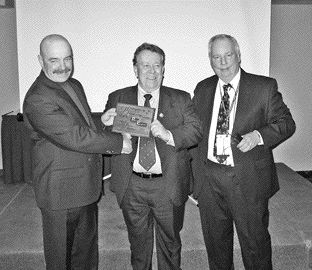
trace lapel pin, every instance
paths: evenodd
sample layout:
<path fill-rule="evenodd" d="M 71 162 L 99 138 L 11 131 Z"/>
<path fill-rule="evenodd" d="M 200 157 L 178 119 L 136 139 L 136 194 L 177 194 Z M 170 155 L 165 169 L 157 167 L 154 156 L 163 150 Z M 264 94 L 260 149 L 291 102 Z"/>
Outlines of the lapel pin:
<path fill-rule="evenodd" d="M 164 116 L 163 112 L 162 114 L 161 112 L 159 115 L 160 118 L 163 118 Z"/>

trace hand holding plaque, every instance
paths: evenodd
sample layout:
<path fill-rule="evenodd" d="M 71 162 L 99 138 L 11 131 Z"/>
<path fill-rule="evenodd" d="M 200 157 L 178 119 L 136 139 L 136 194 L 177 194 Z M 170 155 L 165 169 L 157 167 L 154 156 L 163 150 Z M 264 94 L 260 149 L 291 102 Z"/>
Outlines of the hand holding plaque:
<path fill-rule="evenodd" d="M 105 126 L 109 126 L 113 125 L 114 118 L 117 114 L 116 113 L 116 108 L 112 108 L 108 110 L 101 116 L 101 120 L 102 122 Z"/>
<path fill-rule="evenodd" d="M 128 133 L 133 136 L 146 137 L 150 136 L 151 123 L 153 122 L 155 112 L 154 108 L 147 107 L 128 104 L 122 103 L 117 103 L 116 110 L 117 115 L 114 118 L 113 126 L 112 131 L 119 133 Z"/>

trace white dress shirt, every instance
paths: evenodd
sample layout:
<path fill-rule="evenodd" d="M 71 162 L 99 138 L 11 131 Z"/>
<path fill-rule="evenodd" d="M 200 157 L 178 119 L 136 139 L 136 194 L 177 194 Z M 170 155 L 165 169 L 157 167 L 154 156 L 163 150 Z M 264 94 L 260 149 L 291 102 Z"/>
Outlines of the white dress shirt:
<path fill-rule="evenodd" d="M 223 88 L 223 84 L 227 84 L 220 79 L 219 80 L 216 89 L 213 106 L 213 110 L 210 128 L 208 142 L 208 151 L 207 158 L 212 161 L 218 163 L 217 158 L 213 155 L 215 138 L 216 134 L 217 121 L 221 99 L 224 93 Z M 230 108 L 232 107 L 229 118 L 229 137 L 232 133 L 235 117 L 236 111 L 239 94 L 239 84 L 241 73 L 240 68 L 239 71 L 230 83 L 232 87 L 228 91 L 230 99 Z M 230 141 L 232 140 L 227 140 L 228 144 L 224 146 L 228 151 L 229 156 L 227 158 L 224 164 L 227 165 L 234 166 L 233 154 L 232 153 Z"/>
<path fill-rule="evenodd" d="M 150 93 L 145 92 L 138 84 L 138 105 L 140 106 L 144 106 L 145 100 L 144 94 L 150 94 L 153 96 L 150 100 L 150 106 L 155 109 L 154 120 L 157 119 L 158 112 L 159 100 L 160 91 L 161 90 L 157 89 L 151 93 Z M 160 157 L 159 156 L 156 145 L 155 146 L 155 150 L 156 160 L 155 164 L 151 167 L 148 173 L 160 174 L 162 173 Z M 136 156 L 134 160 L 133 166 L 133 170 L 140 173 L 143 172 L 143 173 L 147 172 L 139 163 L 139 154 L 140 136 L 138 139 L 138 144 Z M 171 132 L 169 130 L 170 136 L 170 138 L 167 144 L 174 146 L 174 142 L 173 137 Z"/>

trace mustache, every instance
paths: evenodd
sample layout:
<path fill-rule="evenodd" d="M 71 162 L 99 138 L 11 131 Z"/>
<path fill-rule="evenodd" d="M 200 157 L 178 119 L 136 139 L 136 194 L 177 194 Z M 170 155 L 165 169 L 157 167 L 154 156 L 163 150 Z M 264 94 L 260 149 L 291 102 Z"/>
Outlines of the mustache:
<path fill-rule="evenodd" d="M 53 71 L 53 74 L 61 74 L 70 72 L 72 70 L 70 68 L 67 68 L 63 69 L 58 69 Z"/>

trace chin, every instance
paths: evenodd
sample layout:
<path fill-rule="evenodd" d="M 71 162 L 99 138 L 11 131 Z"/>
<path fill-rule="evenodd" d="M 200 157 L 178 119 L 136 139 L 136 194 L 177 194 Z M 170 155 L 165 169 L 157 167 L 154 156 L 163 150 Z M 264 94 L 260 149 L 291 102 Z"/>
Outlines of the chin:
<path fill-rule="evenodd" d="M 63 78 L 61 79 L 59 78 L 53 81 L 57 82 L 62 83 L 67 81 L 69 79 L 67 78 Z"/>
<path fill-rule="evenodd" d="M 64 76 L 56 76 L 58 77 L 54 78 L 55 80 L 54 81 L 58 82 L 62 82 L 60 83 L 65 82 L 69 79 L 70 76 L 68 75 Z"/>
<path fill-rule="evenodd" d="M 223 79 L 226 80 L 230 78 L 233 78 L 234 77 L 232 73 L 230 72 L 226 72 L 228 71 L 224 72 L 219 72 L 221 73 L 217 74 L 219 78 L 220 77 L 223 81 Z"/>
<path fill-rule="evenodd" d="M 149 92 L 153 92 L 155 90 L 159 88 L 160 87 L 158 87 L 154 85 L 152 86 L 147 86 L 145 89 L 145 91 Z"/>

